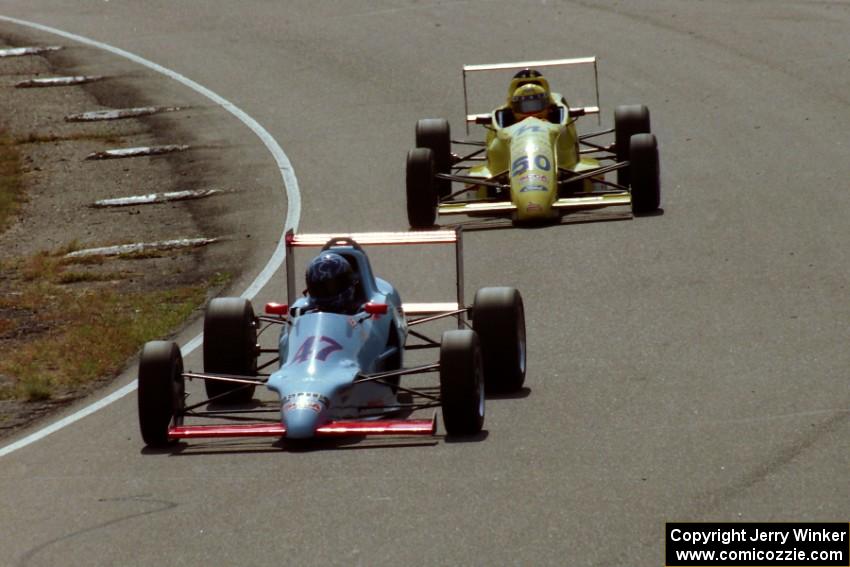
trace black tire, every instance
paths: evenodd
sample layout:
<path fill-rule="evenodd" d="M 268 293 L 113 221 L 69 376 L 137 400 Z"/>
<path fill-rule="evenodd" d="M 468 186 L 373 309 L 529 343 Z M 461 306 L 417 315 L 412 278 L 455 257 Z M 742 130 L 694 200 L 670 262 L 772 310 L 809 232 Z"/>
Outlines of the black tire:
<path fill-rule="evenodd" d="M 651 133 L 650 116 L 648 108 L 643 105 L 623 105 L 617 107 L 614 114 L 615 132 L 615 148 L 617 161 L 620 162 L 629 160 L 630 138 L 637 133 Z M 630 186 L 630 168 L 617 169 L 617 183 L 626 187 Z"/>
<path fill-rule="evenodd" d="M 142 437 L 146 445 L 152 447 L 163 447 L 172 443 L 168 436 L 168 429 L 171 424 L 182 425 L 183 417 L 182 413 L 185 406 L 185 382 L 183 376 L 183 362 L 179 347 L 174 342 L 160 341 L 151 341 L 144 345 L 140 358 L 138 380 L 138 418 Z"/>
<path fill-rule="evenodd" d="M 646 214 L 657 210 L 660 205 L 660 170 L 659 157 L 656 137 L 652 134 L 636 134 L 630 139 L 631 181 L 632 208 L 634 214 Z"/>
<path fill-rule="evenodd" d="M 251 303 L 243 298 L 216 298 L 211 301 L 205 315 L 203 345 L 204 368 L 206 373 L 227 374 L 255 377 L 257 370 L 257 323 Z M 205 380 L 206 395 L 221 403 L 244 403 L 251 400 L 255 389 L 253 385 L 249 386 L 212 380 Z"/>
<path fill-rule="evenodd" d="M 451 143 L 450 126 L 447 120 L 434 118 L 418 120 L 416 127 L 416 148 L 430 148 L 433 153 L 435 173 L 449 174 L 451 170 Z M 435 184 L 437 195 L 441 198 L 451 195 L 451 180 L 436 179 Z"/>
<path fill-rule="evenodd" d="M 407 153 L 406 181 L 407 209 L 409 223 L 412 228 L 428 228 L 433 227 L 436 220 L 437 210 L 437 195 L 434 180 L 434 162 L 432 150 L 426 148 L 415 148 Z"/>
<path fill-rule="evenodd" d="M 526 372 L 526 338 L 523 300 L 519 291 L 511 287 L 488 287 L 478 290 L 475 296 L 472 313 L 473 328 L 480 338 L 486 388 L 488 392 L 509 393 L 519 391 L 524 383 Z"/>
<path fill-rule="evenodd" d="M 474 435 L 481 431 L 484 420 L 484 381 L 480 345 L 477 334 L 470 330 L 451 330 L 443 333 L 440 351 L 440 388 L 443 418 L 447 435 L 458 436 Z"/>

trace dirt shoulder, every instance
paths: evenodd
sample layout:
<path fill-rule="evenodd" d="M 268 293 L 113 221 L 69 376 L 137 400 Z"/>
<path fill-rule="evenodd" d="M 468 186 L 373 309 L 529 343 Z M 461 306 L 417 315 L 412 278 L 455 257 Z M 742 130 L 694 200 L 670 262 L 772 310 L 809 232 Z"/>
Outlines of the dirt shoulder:
<path fill-rule="evenodd" d="M 196 144 L 186 118 L 205 111 L 191 108 L 152 117 L 90 122 L 67 122 L 67 115 L 89 111 L 174 103 L 149 99 L 136 86 L 139 76 L 111 76 L 87 85 L 24 89 L 15 85 L 33 78 L 86 74 L 91 71 L 80 60 L 80 50 L 66 49 L 39 56 L 0 57 L 0 132 L 6 155 L 14 154 L 19 164 L 14 180 L 23 192 L 0 237 L 0 358 L 5 364 L 0 367 L 0 438 L 8 435 L 114 379 L 144 341 L 176 332 L 186 320 L 196 316 L 208 298 L 241 273 L 249 256 L 239 252 L 244 243 L 236 235 L 241 227 L 228 225 L 228 216 L 214 213 L 231 207 L 234 196 L 226 190 L 202 200 L 107 208 L 93 206 L 99 200 L 150 194 L 209 189 L 221 181 L 218 148 Z M 219 243 L 197 248 L 67 260 L 65 252 L 110 245 L 196 238 L 218 239 Z M 191 144 L 190 150 L 163 156 L 100 160 L 86 159 L 92 154 L 110 149 L 173 144 Z M 0 48 L 35 43 L 0 31 Z M 27 372 L 43 383 L 25 386 Z"/>

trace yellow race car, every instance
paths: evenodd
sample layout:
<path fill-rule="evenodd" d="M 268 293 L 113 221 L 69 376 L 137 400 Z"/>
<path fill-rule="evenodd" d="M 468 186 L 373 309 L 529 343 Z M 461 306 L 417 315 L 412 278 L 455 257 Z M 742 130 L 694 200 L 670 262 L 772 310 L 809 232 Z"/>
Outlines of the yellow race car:
<path fill-rule="evenodd" d="M 449 121 L 434 118 L 418 120 L 416 131 L 416 148 L 408 152 L 406 171 L 407 213 L 412 228 L 429 228 L 435 225 L 437 215 L 510 216 L 514 224 L 556 222 L 570 212 L 614 206 L 628 206 L 635 215 L 655 212 L 660 206 L 660 176 L 657 140 L 650 130 L 649 110 L 643 105 L 618 106 L 614 111 L 614 128 L 578 135 L 575 124 L 580 117 L 599 113 L 598 75 L 595 56 L 584 58 L 463 66 L 466 123 L 483 125 L 487 130 L 485 141 L 451 140 Z M 597 106 L 572 107 L 562 95 L 551 91 L 549 83 L 537 68 L 568 66 L 593 65 Z M 506 103 L 485 114 L 470 114 L 467 92 L 467 75 L 471 73 L 517 70 L 509 84 Z M 465 156 L 453 153 L 452 144 L 479 147 Z M 606 145 L 594 143 L 592 139 L 613 133 L 614 141 Z M 616 182 L 606 180 L 605 175 L 617 171 Z"/>

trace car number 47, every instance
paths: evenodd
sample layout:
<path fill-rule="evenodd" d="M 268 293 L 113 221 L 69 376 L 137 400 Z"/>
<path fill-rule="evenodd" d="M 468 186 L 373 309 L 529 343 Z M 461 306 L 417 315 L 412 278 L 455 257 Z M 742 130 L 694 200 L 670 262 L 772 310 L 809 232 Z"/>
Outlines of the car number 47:
<path fill-rule="evenodd" d="M 311 336 L 306 338 L 296 352 L 293 358 L 293 362 L 301 363 L 307 361 L 310 357 L 311 352 L 316 351 L 315 359 L 324 362 L 330 354 L 343 348 L 338 342 L 327 336 Z M 320 344 L 325 344 L 324 348 L 319 348 Z"/>

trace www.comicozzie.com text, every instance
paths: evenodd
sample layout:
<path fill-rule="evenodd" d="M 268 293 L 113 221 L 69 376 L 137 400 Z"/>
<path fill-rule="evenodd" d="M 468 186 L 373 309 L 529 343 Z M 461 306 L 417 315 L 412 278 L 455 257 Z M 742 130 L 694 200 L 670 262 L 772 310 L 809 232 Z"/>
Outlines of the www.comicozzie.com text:
<path fill-rule="evenodd" d="M 785 545 L 793 535 L 793 542 L 843 542 L 848 534 L 844 531 L 836 531 L 824 529 L 820 530 L 814 530 L 810 528 L 803 528 L 768 530 L 756 528 L 750 529 L 746 528 L 732 529 L 718 529 L 706 531 L 690 530 L 683 530 L 675 527 L 670 533 L 670 540 L 677 542 L 682 541 L 695 544 L 710 543 L 719 543 L 725 545 L 734 542 L 775 542 Z"/>

